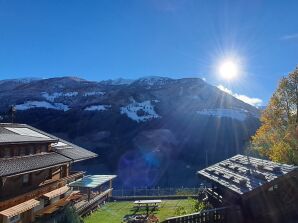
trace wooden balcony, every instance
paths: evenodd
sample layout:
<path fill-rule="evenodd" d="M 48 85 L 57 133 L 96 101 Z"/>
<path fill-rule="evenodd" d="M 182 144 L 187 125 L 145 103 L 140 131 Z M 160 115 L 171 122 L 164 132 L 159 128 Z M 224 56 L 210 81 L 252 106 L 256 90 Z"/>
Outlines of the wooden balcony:
<path fill-rule="evenodd" d="M 62 178 L 58 180 L 50 180 L 46 181 L 42 184 L 26 193 L 23 194 L 12 198 L 4 199 L 0 202 L 0 211 L 16 205 L 31 199 L 36 199 L 43 195 L 44 194 L 64 186 L 69 183 L 73 181 L 82 177 L 83 177 L 84 173 L 85 172 L 71 172 L 69 176 Z"/>
<path fill-rule="evenodd" d="M 110 193 L 111 193 L 113 189 L 111 188 L 112 189 L 107 189 L 107 190 L 93 197 L 91 200 L 87 201 L 86 198 L 87 198 L 86 196 L 84 200 L 75 204 L 74 207 L 76 211 L 79 215 L 83 216 L 88 213 L 94 209 L 95 209 L 101 204 L 108 198 Z"/>
<path fill-rule="evenodd" d="M 62 208 L 66 207 L 66 206 L 72 202 L 73 202 L 81 198 L 82 195 L 76 192 L 74 192 L 68 196 L 63 198 L 57 202 L 46 207 L 38 211 L 35 216 L 38 217 L 42 217 L 48 215 L 48 216 L 51 215 Z"/>

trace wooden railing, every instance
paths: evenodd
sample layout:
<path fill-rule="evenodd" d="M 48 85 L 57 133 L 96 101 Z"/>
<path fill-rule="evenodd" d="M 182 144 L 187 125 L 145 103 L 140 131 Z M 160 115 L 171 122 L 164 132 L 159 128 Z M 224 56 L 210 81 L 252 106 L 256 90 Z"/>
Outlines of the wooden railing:
<path fill-rule="evenodd" d="M 162 223 L 229 223 L 225 220 L 227 220 L 227 210 L 230 208 L 228 207 L 224 207 L 220 208 L 212 209 L 200 212 L 187 215 L 180 216 L 168 218 Z"/>
<path fill-rule="evenodd" d="M 66 185 L 66 184 L 83 176 L 84 172 L 76 172 L 64 178 L 51 182 L 49 182 L 24 194 L 8 199 L 4 200 L 0 202 L 0 211 L 16 205 L 31 199 L 35 199 L 46 193 L 59 188 Z"/>
<path fill-rule="evenodd" d="M 76 208 L 76 212 L 80 215 L 84 215 L 91 211 L 105 200 L 107 199 L 110 193 L 111 193 L 113 189 L 107 189 L 107 190 L 96 196 L 92 199 L 89 201 L 78 207 L 74 207 Z"/>

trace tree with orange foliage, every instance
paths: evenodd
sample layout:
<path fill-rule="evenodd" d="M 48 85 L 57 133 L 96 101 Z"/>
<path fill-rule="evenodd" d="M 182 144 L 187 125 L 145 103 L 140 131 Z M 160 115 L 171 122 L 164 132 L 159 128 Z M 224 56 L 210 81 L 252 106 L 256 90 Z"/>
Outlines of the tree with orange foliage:
<path fill-rule="evenodd" d="M 287 76 L 282 78 L 277 89 L 271 98 L 268 107 L 262 112 L 261 119 L 261 126 L 252 138 L 252 148 L 262 156 L 267 157 L 274 161 L 291 164 L 298 164 L 298 92 L 298 66 L 294 71 Z"/>

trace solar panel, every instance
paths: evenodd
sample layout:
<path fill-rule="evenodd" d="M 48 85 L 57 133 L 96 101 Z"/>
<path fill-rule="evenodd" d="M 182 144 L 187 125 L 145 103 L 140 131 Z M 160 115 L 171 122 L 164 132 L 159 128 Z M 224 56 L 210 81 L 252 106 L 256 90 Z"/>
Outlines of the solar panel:
<path fill-rule="evenodd" d="M 239 194 L 244 194 L 272 181 L 297 169 L 297 167 L 289 165 L 283 164 L 275 163 L 271 161 L 263 160 L 257 158 L 240 155 L 237 155 L 231 158 L 220 162 L 204 169 L 198 172 L 201 175 L 224 186 L 225 187 L 230 189 Z"/>
<path fill-rule="evenodd" d="M 34 137 L 45 138 L 49 139 L 51 138 L 38 132 L 30 129 L 28 128 L 20 127 L 16 128 L 6 127 L 4 128 L 15 133 L 20 134 L 18 135 L 30 136 Z"/>

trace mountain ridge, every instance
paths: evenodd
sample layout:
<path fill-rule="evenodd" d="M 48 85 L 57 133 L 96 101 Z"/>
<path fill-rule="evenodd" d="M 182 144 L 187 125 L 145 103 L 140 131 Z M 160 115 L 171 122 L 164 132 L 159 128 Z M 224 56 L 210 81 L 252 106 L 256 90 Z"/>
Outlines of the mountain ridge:
<path fill-rule="evenodd" d="M 208 154 L 208 162 L 213 163 L 217 161 L 243 151 L 247 142 L 259 126 L 259 118 L 260 111 L 256 108 L 243 102 L 198 78 L 188 78 L 174 79 L 163 77 L 148 77 L 136 80 L 128 84 L 113 85 L 71 77 L 44 79 L 27 83 L 13 84 L 0 89 L 0 115 L 5 123 L 11 120 L 7 112 L 10 105 L 15 105 L 17 110 L 15 121 L 29 124 L 87 148 L 99 154 L 99 158 L 81 165 L 92 173 L 100 173 L 111 172 L 120 176 L 118 184 L 126 187 L 141 186 L 165 186 L 169 185 L 180 186 L 179 181 L 184 181 L 184 185 L 192 186 L 196 183 L 193 179 L 193 173 L 206 164 L 206 154 Z M 132 173 L 136 174 L 127 181 L 128 175 Z"/>

